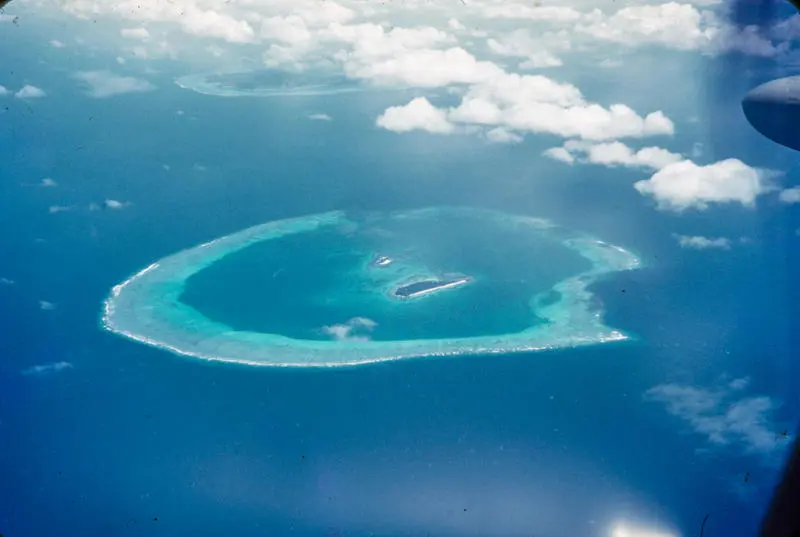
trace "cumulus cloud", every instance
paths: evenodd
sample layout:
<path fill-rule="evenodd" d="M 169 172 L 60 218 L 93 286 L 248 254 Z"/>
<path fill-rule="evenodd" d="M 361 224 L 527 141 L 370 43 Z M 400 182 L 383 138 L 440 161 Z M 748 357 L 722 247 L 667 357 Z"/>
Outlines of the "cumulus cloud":
<path fill-rule="evenodd" d="M 0 285 L 14 285 L 15 283 L 15 281 L 11 279 L 4 277 L 0 277 Z"/>
<path fill-rule="evenodd" d="M 675 235 L 676 240 L 677 240 L 682 248 L 699 250 L 712 249 L 721 249 L 726 250 L 730 249 L 731 245 L 730 239 L 724 238 L 710 238 L 702 236 L 697 236 Z"/>
<path fill-rule="evenodd" d="M 787 189 L 780 192 L 779 197 L 780 201 L 787 204 L 800 203 L 800 187 L 795 187 Z"/>
<path fill-rule="evenodd" d="M 674 134 L 674 125 L 661 111 L 653 112 L 643 117 L 625 105 L 614 104 L 607 108 L 593 103 L 586 102 L 578 88 L 570 84 L 560 83 L 541 75 L 521 75 L 503 72 L 483 82 L 470 87 L 459 105 L 448 112 L 449 120 L 456 122 L 492 126 L 501 126 L 513 131 L 552 134 L 566 138 L 572 137 L 597 141 L 629 137 L 639 137 Z"/>
<path fill-rule="evenodd" d="M 42 300 L 40 300 L 39 303 L 40 309 L 46 311 L 51 311 L 56 309 L 56 305 L 53 303 L 48 301 Z"/>
<path fill-rule="evenodd" d="M 547 32 L 534 37 L 529 30 L 517 30 L 496 39 L 491 38 L 487 40 L 487 46 L 496 55 L 520 58 L 526 60 L 519 65 L 522 69 L 556 67 L 560 66 L 564 63 L 554 54 L 552 50 L 569 50 L 571 46 L 568 35 L 560 33 Z"/>
<path fill-rule="evenodd" d="M 327 47 L 332 33 L 354 31 L 367 50 L 373 44 L 372 35 L 352 28 L 366 25 L 381 26 L 367 19 L 379 20 L 388 27 L 407 17 L 405 9 L 393 9 L 398 3 L 368 3 L 352 0 L 328 1 L 308 0 L 282 0 L 235 2 L 207 2 L 200 0 L 176 0 L 168 2 L 133 0 L 66 0 L 59 5 L 68 12 L 80 17 L 119 17 L 134 24 L 164 23 L 204 40 L 215 39 L 233 43 L 259 43 L 266 46 L 265 60 L 274 66 L 283 63 L 301 64 L 310 55 L 335 51 L 336 47 Z M 628 46 L 655 45 L 684 50 L 708 48 L 728 30 L 724 22 L 708 6 L 714 2 L 695 0 L 663 2 L 644 2 L 619 9 L 611 2 L 570 2 L 574 5 L 533 5 L 529 2 L 511 0 L 503 2 L 473 1 L 464 11 L 464 20 L 481 20 L 481 31 L 459 20 L 446 18 L 439 3 L 413 2 L 414 12 L 422 18 L 438 21 L 441 27 L 453 32 L 475 36 L 488 36 L 498 46 L 516 56 L 524 52 L 500 37 L 487 35 L 516 21 L 531 29 L 537 37 L 562 32 L 581 49 L 595 48 L 598 41 Z M 547 44 L 537 52 L 524 53 L 526 67 L 545 67 L 560 61 Z M 125 30 L 139 30 L 144 28 L 133 27 Z M 392 56 L 403 56 L 400 51 Z M 413 7 L 403 2 L 405 8 Z"/>
<path fill-rule="evenodd" d="M 48 212 L 51 214 L 55 214 L 72 210 L 73 206 L 66 206 L 55 205 L 48 207 Z"/>
<path fill-rule="evenodd" d="M 454 84 L 473 84 L 483 81 L 487 81 L 501 74 L 502 70 L 492 62 L 478 60 L 470 53 L 459 47 L 453 47 L 445 50 L 426 49 L 405 50 L 394 55 L 375 58 L 371 58 L 367 61 L 347 59 L 344 63 L 345 72 L 352 78 L 367 79 L 382 85 L 405 85 L 424 88 L 442 87 Z"/>
<path fill-rule="evenodd" d="M 620 142 L 592 143 L 572 140 L 565 143 L 562 148 L 554 148 L 545 152 L 546 156 L 571 164 L 577 159 L 583 162 L 608 166 L 621 166 L 659 170 L 669 165 L 683 160 L 682 156 L 658 147 L 646 147 L 638 150 L 634 150 Z"/>
<path fill-rule="evenodd" d="M 355 317 L 343 324 L 324 326 L 322 329 L 323 332 L 338 341 L 369 341 L 369 334 L 377 325 L 376 321 L 363 317 Z"/>
<path fill-rule="evenodd" d="M 308 15 L 301 17 L 297 14 L 287 17 L 272 17 L 263 20 L 262 35 L 272 41 L 264 56 L 267 66 L 287 65 L 293 68 L 306 68 L 304 62 L 316 56 L 324 62 L 333 62 L 352 78 L 371 79 L 378 83 L 391 84 L 406 84 L 405 80 L 419 75 L 420 67 L 413 64 L 420 50 L 436 53 L 439 47 L 456 43 L 454 37 L 442 30 L 431 27 L 392 27 L 387 30 L 384 25 L 371 22 L 363 22 L 355 24 L 344 24 L 340 21 L 322 21 L 327 25 L 313 30 L 308 21 Z M 385 62 L 394 58 L 394 64 Z"/>
<path fill-rule="evenodd" d="M 339 59 L 367 62 L 372 59 L 402 56 L 406 52 L 422 50 L 433 50 L 437 47 L 456 43 L 454 37 L 442 30 L 430 26 L 420 27 L 396 27 L 386 30 L 383 25 L 374 23 L 345 24 L 333 23 L 321 33 L 323 39 L 351 45 L 353 49 L 348 53 L 338 54 Z"/>
<path fill-rule="evenodd" d="M 8 89 L 5 87 L 1 85 L 0 86 L 0 97 L 7 95 L 10 93 Z"/>
<path fill-rule="evenodd" d="M 447 23 L 449 28 L 455 31 L 461 31 L 466 30 L 466 26 L 463 24 L 458 20 L 454 18 L 450 18 Z"/>
<path fill-rule="evenodd" d="M 504 128 L 507 132 L 553 134 L 562 137 L 598 141 L 627 137 L 641 137 L 657 135 L 672 135 L 675 125 L 661 111 L 653 112 L 643 117 L 625 105 L 615 104 L 605 108 L 597 104 L 587 103 L 578 89 L 571 84 L 560 83 L 542 75 L 518 75 L 499 70 L 485 80 L 472 84 L 457 106 L 449 109 L 436 109 L 425 98 L 418 98 L 404 107 L 393 107 L 387 110 L 382 117 L 391 116 L 394 125 L 402 126 L 401 132 L 417 129 L 446 134 L 453 132 L 456 124 L 468 127 Z M 378 126 L 389 127 L 381 121 Z"/>
<path fill-rule="evenodd" d="M 634 167 L 652 168 L 657 170 L 682 160 L 682 156 L 658 147 L 647 147 L 634 151 L 626 145 L 618 142 L 596 144 L 589 146 L 587 153 L 587 158 L 589 162 L 611 166 L 618 165 Z"/>
<path fill-rule="evenodd" d="M 396 106 L 388 108 L 376 121 L 377 126 L 399 133 L 415 130 L 422 130 L 433 133 L 446 134 L 453 132 L 455 128 L 448 120 L 445 112 L 436 108 L 425 97 L 417 97 L 404 106 Z"/>
<path fill-rule="evenodd" d="M 74 77 L 85 84 L 87 88 L 87 94 L 95 98 L 105 98 L 122 94 L 151 91 L 156 88 L 149 82 L 138 78 L 123 76 L 107 71 L 82 71 L 75 73 Z"/>
<path fill-rule="evenodd" d="M 641 194 L 650 196 L 656 201 L 659 208 L 678 212 L 691 208 L 702 210 L 715 203 L 737 203 L 747 206 L 753 206 L 757 197 L 771 189 L 768 183 L 771 173 L 751 167 L 737 159 L 728 159 L 705 165 L 698 165 L 689 159 L 668 165 L 656 172 L 650 179 L 637 182 L 634 186 Z"/>
<path fill-rule="evenodd" d="M 718 26 L 712 18 L 703 14 L 693 5 L 674 2 L 652 5 L 648 4 L 625 7 L 609 16 L 598 9 L 584 16 L 582 20 L 576 27 L 576 31 L 598 39 L 633 46 L 656 44 L 678 49 L 690 50 L 708 46 L 717 34 Z"/>
<path fill-rule="evenodd" d="M 506 19 L 538 21 L 574 22 L 578 20 L 582 17 L 582 13 L 573 7 L 549 6 L 538 5 L 532 6 L 520 3 L 510 2 L 493 5 L 488 5 L 482 9 L 482 13 L 485 17 Z"/>
<path fill-rule="evenodd" d="M 47 177 L 49 178 L 43 178 L 39 184 L 43 187 L 53 187 L 57 186 L 57 182 L 51 178 Z"/>
<path fill-rule="evenodd" d="M 55 373 L 69 369 L 70 369 L 74 366 L 70 362 L 62 361 L 43 364 L 33 366 L 22 371 L 22 375 L 28 376 L 35 375 L 37 376 Z"/>
<path fill-rule="evenodd" d="M 54 39 L 50 41 L 50 45 L 55 48 L 63 48 L 66 46 L 63 42 Z"/>
<path fill-rule="evenodd" d="M 35 86 L 31 85 L 24 85 L 20 90 L 15 93 L 15 97 L 21 99 L 27 99 L 40 98 L 46 96 L 45 92 L 41 89 Z"/>
<path fill-rule="evenodd" d="M 664 404 L 667 412 L 685 421 L 695 433 L 704 436 L 713 446 L 728 446 L 742 449 L 746 452 L 768 455 L 773 453 L 784 444 L 772 420 L 772 414 L 777 406 L 771 398 L 764 396 L 747 396 L 740 393 L 747 387 L 747 379 L 738 379 L 721 388 L 708 389 L 676 384 L 664 384 L 653 387 L 644 394 L 646 400 Z"/>
<path fill-rule="evenodd" d="M 568 164 L 572 164 L 575 162 L 575 158 L 566 148 L 562 147 L 556 147 L 545 150 L 543 154 L 548 157 Z"/>

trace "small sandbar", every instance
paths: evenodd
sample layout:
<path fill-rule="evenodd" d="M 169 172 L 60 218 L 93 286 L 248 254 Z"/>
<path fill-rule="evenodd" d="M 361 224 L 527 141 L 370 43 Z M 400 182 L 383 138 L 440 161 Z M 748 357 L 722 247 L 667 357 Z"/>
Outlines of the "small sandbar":
<path fill-rule="evenodd" d="M 394 289 L 392 293 L 394 297 L 403 300 L 418 298 L 430 295 L 439 291 L 456 288 L 469 283 L 473 280 L 469 277 L 461 277 L 452 279 L 426 279 L 402 285 Z"/>

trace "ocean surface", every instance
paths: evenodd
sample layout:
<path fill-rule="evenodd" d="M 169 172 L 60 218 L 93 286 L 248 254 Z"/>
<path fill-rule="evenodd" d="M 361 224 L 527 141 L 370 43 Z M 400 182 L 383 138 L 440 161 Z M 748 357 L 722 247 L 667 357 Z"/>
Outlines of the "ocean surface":
<path fill-rule="evenodd" d="M 718 390 L 741 378 L 747 397 L 769 397 L 775 406 L 769 431 L 794 430 L 800 411 L 798 346 L 798 215 L 768 199 L 752 210 L 725 207 L 679 217 L 657 211 L 631 187 L 642 175 L 634 170 L 565 165 L 538 156 L 556 140 L 532 139 L 517 146 L 489 145 L 477 138 L 395 134 L 374 128 L 374 118 L 388 106 L 408 99 L 379 92 L 256 99 L 217 98 L 175 86 L 175 66 L 166 61 L 152 77 L 159 92 L 104 100 L 88 99 L 68 77 L 69 70 L 94 66 L 103 58 L 62 57 L 23 26 L 16 35 L 0 34 L 0 50 L 21 51 L 3 59 L 3 84 L 12 88 L 34 79 L 50 96 L 35 102 L 6 99 L 0 121 L 0 276 L 12 282 L 0 285 L 0 522 L 4 537 L 184 535 L 289 536 L 501 536 L 606 537 L 620 521 L 672 535 L 698 535 L 706 514 L 705 537 L 754 534 L 779 473 L 783 452 L 759 453 L 735 441 L 718 444 L 645 394 L 655 386 L 674 384 Z M 365 211 L 404 210 L 435 205 L 471 206 L 546 218 L 637 252 L 647 266 L 611 277 L 594 286 L 608 325 L 636 334 L 635 340 L 569 350 L 500 356 L 414 360 L 321 370 L 235 366 L 182 358 L 108 334 L 99 324 L 101 306 L 112 286 L 163 256 L 262 222 L 332 210 Z M 785 184 L 800 182 L 795 156 L 760 139 L 734 112 L 741 96 L 735 85 L 709 102 L 691 81 L 705 66 L 670 71 L 689 81 L 667 97 L 662 107 L 669 116 L 697 116 L 697 122 L 680 125 L 678 145 L 704 143 L 710 159 L 736 155 L 751 164 L 786 170 Z M 283 309 L 299 291 L 293 284 L 276 297 L 257 287 L 245 298 L 273 323 L 290 322 Z M 672 234 L 698 231 L 745 239 L 729 251 L 681 250 Z M 609 77 L 591 81 L 588 97 L 611 102 L 627 81 Z M 122 209 L 90 210 L 107 198 L 129 203 Z M 633 81 L 645 89 L 661 83 L 655 74 Z M 473 321 L 487 331 L 491 319 L 481 313 Z M 54 189 L 36 186 L 46 176 L 59 183 Z M 309 121 L 314 113 L 328 113 L 334 121 Z M 438 318 L 436 330 L 450 330 L 447 319 Z M 307 327 L 333 322 L 311 317 Z"/>

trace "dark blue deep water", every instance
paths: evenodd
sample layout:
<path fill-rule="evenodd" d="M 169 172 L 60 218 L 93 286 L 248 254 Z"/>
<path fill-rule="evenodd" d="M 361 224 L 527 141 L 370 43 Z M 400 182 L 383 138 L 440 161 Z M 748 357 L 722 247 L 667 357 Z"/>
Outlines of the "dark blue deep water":
<path fill-rule="evenodd" d="M 21 51 L 3 59 L 1 84 L 16 88 L 29 81 L 49 91 L 46 98 L 28 103 L 6 98 L 0 118 L 0 276 L 14 282 L 0 285 L 0 529 L 4 537 L 232 535 L 239 536 L 607 536 L 618 519 L 693 536 L 708 513 L 705 537 L 753 535 L 778 474 L 782 453 L 754 454 L 736 442 L 717 445 L 643 394 L 655 386 L 670 383 L 711 389 L 748 376 L 746 396 L 767 396 L 776 404 L 769 430 L 793 429 L 800 411 L 798 392 L 798 214 L 767 197 L 754 209 L 720 208 L 678 216 L 657 211 L 630 186 L 643 175 L 631 170 L 565 165 L 538 156 L 555 141 L 534 138 L 518 146 L 491 146 L 476 138 L 392 134 L 372 126 L 377 113 L 408 98 L 376 93 L 288 99 L 219 99 L 182 90 L 172 83 L 174 65 L 165 63 L 153 78 L 159 92 L 102 100 L 87 99 L 69 77 L 71 70 L 96 67 L 98 58 L 60 54 L 25 26 L 0 36 L 0 50 Z M 98 322 L 102 302 L 112 286 L 162 256 L 264 221 L 332 210 L 398 210 L 444 204 L 481 207 L 548 218 L 636 251 L 648 266 L 604 281 L 595 287 L 609 324 L 638 335 L 635 341 L 556 352 L 457 359 L 422 359 L 334 370 L 271 369 L 221 365 L 185 359 L 104 333 Z M 738 116 L 739 90 L 721 91 L 711 104 L 689 84 L 664 101 L 662 108 L 671 117 L 697 116 L 700 123 L 682 123 L 674 144 L 686 150 L 701 140 L 715 159 L 735 155 L 752 164 L 787 170 L 786 184 L 800 182 L 795 156 L 760 139 Z M 679 248 L 672 233 L 746 237 L 730 251 L 696 252 Z M 610 77 L 595 80 L 588 94 L 606 104 L 617 101 L 622 82 Z M 88 210 L 107 198 L 131 203 L 122 209 Z M 312 122 L 306 116 L 321 111 L 334 117 L 332 122 Z M 661 82 L 643 75 L 638 86 L 653 89 Z M 58 182 L 54 189 L 33 186 L 46 176 Z M 61 362 L 71 365 L 35 371 L 31 367 Z M 49 214 L 55 204 L 72 210 Z"/>

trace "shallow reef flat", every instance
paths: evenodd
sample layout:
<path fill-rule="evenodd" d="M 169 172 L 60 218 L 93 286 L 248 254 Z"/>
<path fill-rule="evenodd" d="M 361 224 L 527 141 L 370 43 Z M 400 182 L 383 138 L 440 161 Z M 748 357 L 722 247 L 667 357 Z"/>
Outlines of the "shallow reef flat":
<path fill-rule="evenodd" d="M 330 341 L 292 338 L 277 334 L 233 329 L 227 325 L 213 320 L 181 301 L 181 295 L 189 278 L 220 260 L 257 243 L 300 234 L 341 229 L 360 232 L 373 232 L 374 217 L 355 217 L 339 211 L 261 224 L 160 259 L 113 288 L 104 305 L 102 322 L 105 329 L 125 337 L 188 357 L 261 366 L 342 366 L 418 357 L 500 354 L 580 346 L 627 339 L 628 335 L 603 324 L 602 314 L 593 303 L 589 285 L 609 273 L 634 269 L 640 266 L 640 260 L 629 251 L 584 234 L 565 230 L 548 221 L 479 209 L 435 207 L 429 209 L 389 213 L 381 216 L 385 223 L 453 217 L 490 221 L 511 232 L 529 234 L 532 241 L 545 239 L 555 241 L 581 256 L 589 268 L 558 281 L 551 289 L 526 298 L 532 316 L 541 321 L 523 330 L 506 334 L 469 337 L 381 341 L 364 339 Z M 411 278 L 443 280 L 443 276 L 427 269 L 424 264 L 403 262 L 402 256 L 391 255 L 392 263 L 381 266 L 374 262 L 382 254 L 371 251 L 357 270 L 362 278 L 370 282 L 371 292 L 397 309 L 410 301 L 394 298 L 386 291 Z M 472 286 L 465 285 L 427 295 L 434 297 L 457 293 Z M 440 299 L 421 297 L 424 302 Z"/>

